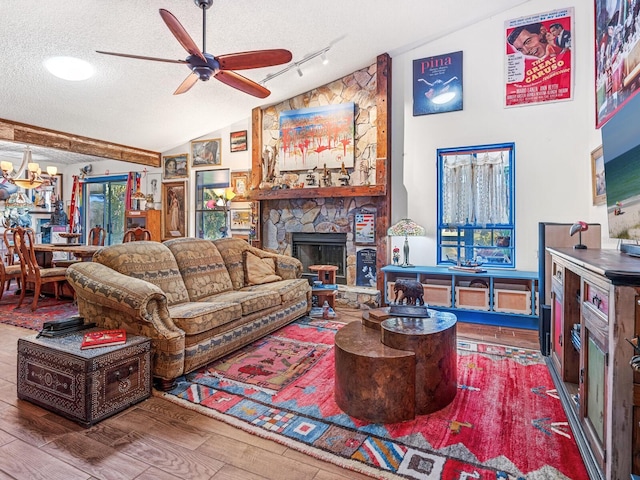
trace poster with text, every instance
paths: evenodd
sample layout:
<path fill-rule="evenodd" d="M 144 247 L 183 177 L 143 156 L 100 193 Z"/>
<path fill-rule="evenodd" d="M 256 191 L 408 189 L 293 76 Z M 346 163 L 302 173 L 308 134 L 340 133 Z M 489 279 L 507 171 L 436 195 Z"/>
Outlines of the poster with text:
<path fill-rule="evenodd" d="M 566 8 L 505 21 L 505 34 L 506 56 L 505 68 L 506 96 L 506 107 L 568 100 L 572 100 L 573 80 L 572 56 L 573 8 Z"/>
<path fill-rule="evenodd" d="M 376 250 L 372 248 L 363 248 L 356 251 L 356 286 L 374 287 L 377 285 L 376 276 L 377 272 L 376 267 Z"/>
<path fill-rule="evenodd" d="M 413 112 L 414 116 L 463 110 L 463 65 L 462 60 L 464 52 L 461 51 L 419 59 L 413 61 Z"/>
<path fill-rule="evenodd" d="M 595 0 L 595 71 L 596 128 L 600 128 L 609 120 L 629 101 L 640 91 L 640 1 L 636 0 L 630 1 Z"/>

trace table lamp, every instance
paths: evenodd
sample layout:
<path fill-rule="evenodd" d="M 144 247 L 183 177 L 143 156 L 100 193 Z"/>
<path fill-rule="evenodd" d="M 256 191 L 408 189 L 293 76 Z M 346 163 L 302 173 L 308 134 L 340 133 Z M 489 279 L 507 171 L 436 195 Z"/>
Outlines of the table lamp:
<path fill-rule="evenodd" d="M 399 221 L 388 229 L 387 236 L 405 236 L 404 247 L 404 260 L 400 267 L 409 267 L 413 266 L 409 262 L 409 249 L 408 236 L 426 236 L 426 230 L 422 227 L 413 221 L 405 218 Z"/>

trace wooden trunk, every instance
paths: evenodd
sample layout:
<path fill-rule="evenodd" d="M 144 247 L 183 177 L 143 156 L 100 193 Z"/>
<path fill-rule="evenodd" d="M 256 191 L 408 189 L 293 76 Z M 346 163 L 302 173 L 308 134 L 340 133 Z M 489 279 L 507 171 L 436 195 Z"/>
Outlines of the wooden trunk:
<path fill-rule="evenodd" d="M 126 344 L 85 350 L 81 350 L 80 345 L 86 330 L 56 338 L 31 336 L 18 339 L 18 369 L 17 388 L 18 398 L 29 401 L 88 427 L 149 397 L 151 392 L 151 347 L 149 338 L 138 336 L 128 335 Z"/>

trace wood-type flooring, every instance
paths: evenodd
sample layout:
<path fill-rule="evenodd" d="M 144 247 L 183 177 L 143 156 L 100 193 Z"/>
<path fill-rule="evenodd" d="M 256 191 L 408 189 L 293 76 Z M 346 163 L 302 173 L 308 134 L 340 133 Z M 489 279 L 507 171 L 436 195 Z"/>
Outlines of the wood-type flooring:
<path fill-rule="evenodd" d="M 17 339 L 33 333 L 21 328 L 0 324 L 0 479 L 36 480 L 117 479 L 156 480 L 183 479 L 224 480 L 356 480 L 370 477 L 315 459 L 274 442 L 254 436 L 221 422 L 154 397 L 140 403 L 88 429 L 28 402 L 16 399 Z M 537 333 L 458 323 L 458 337 L 538 349 Z M 360 320 L 361 312 L 356 310 L 338 310 L 339 320 Z"/>

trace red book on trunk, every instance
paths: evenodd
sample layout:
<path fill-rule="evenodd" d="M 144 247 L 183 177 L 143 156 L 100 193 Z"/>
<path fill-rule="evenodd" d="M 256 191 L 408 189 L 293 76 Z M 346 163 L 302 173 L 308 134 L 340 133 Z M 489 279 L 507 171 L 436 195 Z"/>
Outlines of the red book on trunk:
<path fill-rule="evenodd" d="M 86 349 L 99 347 L 119 345 L 126 343 L 126 331 L 123 329 L 112 329 L 108 330 L 102 330 L 89 332 L 85 334 L 81 345 L 81 349 Z"/>

